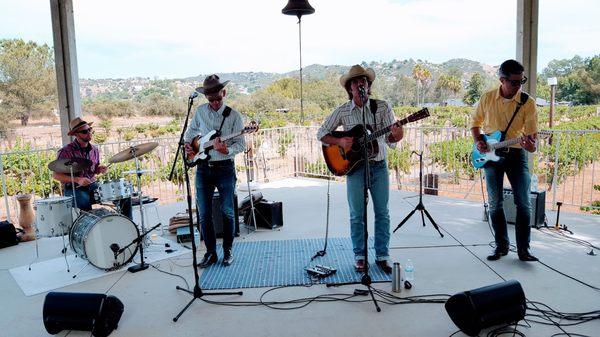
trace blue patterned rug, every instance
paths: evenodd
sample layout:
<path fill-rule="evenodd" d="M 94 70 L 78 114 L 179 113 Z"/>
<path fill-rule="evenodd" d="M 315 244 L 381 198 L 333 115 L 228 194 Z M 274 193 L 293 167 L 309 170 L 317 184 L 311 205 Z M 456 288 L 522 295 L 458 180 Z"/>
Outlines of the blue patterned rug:
<path fill-rule="evenodd" d="M 320 283 L 329 283 L 336 284 L 350 282 L 360 282 L 362 274 L 358 273 L 354 270 L 354 256 L 350 238 L 329 238 L 326 255 L 310 261 L 316 252 L 323 249 L 324 239 L 306 239 L 271 241 L 241 242 L 234 242 L 233 251 L 235 262 L 229 268 L 222 265 L 222 250 L 218 246 L 219 262 L 205 269 L 202 274 L 200 280 L 200 287 L 205 290 L 268 287 L 287 285 L 306 285 Z M 322 265 L 338 269 L 335 274 L 326 278 L 316 279 L 310 277 L 305 269 L 316 265 Z M 373 282 L 383 282 L 391 280 L 390 275 L 386 274 L 374 264 L 374 250 L 369 247 L 370 273 Z M 373 239 L 369 238 L 369 246 L 373 247 Z"/>

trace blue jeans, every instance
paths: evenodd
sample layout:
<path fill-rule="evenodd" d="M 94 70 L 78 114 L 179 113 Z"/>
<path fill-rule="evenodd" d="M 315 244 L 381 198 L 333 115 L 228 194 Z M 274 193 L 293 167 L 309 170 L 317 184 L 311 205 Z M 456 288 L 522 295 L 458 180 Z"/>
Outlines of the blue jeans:
<path fill-rule="evenodd" d="M 78 208 L 84 211 L 89 211 L 92 209 L 92 205 L 97 203 L 94 197 L 94 191 L 98 188 L 98 184 L 95 182 L 87 186 L 83 186 L 75 189 L 75 200 Z M 126 216 L 130 219 L 132 219 L 132 202 L 131 197 L 125 198 L 114 202 L 119 204 L 121 210 L 121 214 Z M 73 196 L 73 190 L 70 183 L 66 183 L 64 189 L 64 196 Z"/>
<path fill-rule="evenodd" d="M 507 225 L 505 213 L 503 207 L 503 189 L 504 173 L 507 176 L 513 191 L 514 198 L 514 202 L 516 206 L 516 218 L 515 222 L 516 244 L 518 250 L 526 250 L 529 248 L 530 236 L 530 225 L 531 209 L 529 192 L 530 190 L 530 176 L 528 168 L 528 161 L 526 152 L 522 149 L 511 149 L 503 162 L 489 162 L 485 168 L 486 182 L 489 201 L 489 206 L 490 216 L 495 234 L 495 239 L 496 247 L 503 250 L 509 248 L 510 243 L 507 231 Z"/>
<path fill-rule="evenodd" d="M 370 193 L 372 201 L 375 218 L 375 249 L 377 261 L 384 261 L 389 259 L 390 220 L 389 211 L 389 176 L 386 160 L 370 163 Z M 351 237 L 356 260 L 365 260 L 364 242 L 365 238 L 364 233 L 364 198 L 363 193 L 365 164 L 362 164 L 350 174 L 347 177 L 346 183 L 347 187 L 347 195 L 350 213 Z"/>
<path fill-rule="evenodd" d="M 223 249 L 227 250 L 232 248 L 234 233 L 234 204 L 233 206 L 236 178 L 235 167 L 233 161 L 221 163 L 219 166 L 211 167 L 205 163 L 200 163 L 197 167 L 195 183 L 196 191 L 196 199 L 200 224 L 203 237 L 207 252 L 216 252 L 216 235 L 212 218 L 212 200 L 215 188 L 218 190 L 221 202 L 221 211 L 223 215 Z"/>

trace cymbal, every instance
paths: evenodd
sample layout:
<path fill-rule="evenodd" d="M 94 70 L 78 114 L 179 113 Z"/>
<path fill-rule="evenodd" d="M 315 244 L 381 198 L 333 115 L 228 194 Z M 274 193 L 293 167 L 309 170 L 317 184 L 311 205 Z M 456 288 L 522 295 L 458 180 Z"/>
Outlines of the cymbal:
<path fill-rule="evenodd" d="M 109 163 L 117 163 L 122 162 L 133 159 L 135 157 L 139 157 L 153 150 L 158 146 L 158 142 L 149 142 L 147 143 L 139 144 L 135 146 L 130 147 L 114 155 L 109 159 Z"/>
<path fill-rule="evenodd" d="M 48 167 L 51 171 L 59 173 L 70 173 L 72 168 L 72 173 L 77 173 L 82 171 L 92 166 L 92 161 L 84 158 L 60 158 L 49 163 Z"/>

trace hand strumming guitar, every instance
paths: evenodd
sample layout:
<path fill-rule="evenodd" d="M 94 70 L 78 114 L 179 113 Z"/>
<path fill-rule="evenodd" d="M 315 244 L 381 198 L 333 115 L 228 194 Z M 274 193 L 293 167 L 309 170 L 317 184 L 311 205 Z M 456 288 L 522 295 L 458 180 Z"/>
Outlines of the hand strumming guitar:
<path fill-rule="evenodd" d="M 219 152 L 223 154 L 228 154 L 229 152 L 226 143 L 222 142 L 220 137 L 218 137 L 214 139 L 214 149 Z"/>
<path fill-rule="evenodd" d="M 353 142 L 353 138 L 351 137 L 342 137 L 337 140 L 337 145 L 343 148 L 345 152 L 349 152 L 351 150 Z"/>

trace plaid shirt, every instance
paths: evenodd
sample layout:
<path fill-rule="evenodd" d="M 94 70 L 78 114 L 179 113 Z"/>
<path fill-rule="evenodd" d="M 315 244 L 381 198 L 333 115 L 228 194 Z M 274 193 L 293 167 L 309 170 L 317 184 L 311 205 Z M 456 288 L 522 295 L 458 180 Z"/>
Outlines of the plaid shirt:
<path fill-rule="evenodd" d="M 82 148 L 76 140 L 66 145 L 58 151 L 58 159 L 69 158 L 83 158 L 88 159 L 92 161 L 92 166 L 84 171 L 72 174 L 75 177 L 84 177 L 88 178 L 93 181 L 95 180 L 96 170 L 100 162 L 100 156 L 98 147 L 94 145 L 89 144 L 87 148 Z"/>

